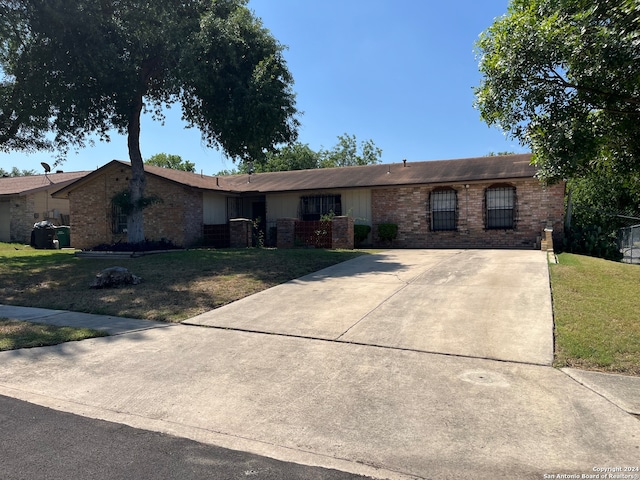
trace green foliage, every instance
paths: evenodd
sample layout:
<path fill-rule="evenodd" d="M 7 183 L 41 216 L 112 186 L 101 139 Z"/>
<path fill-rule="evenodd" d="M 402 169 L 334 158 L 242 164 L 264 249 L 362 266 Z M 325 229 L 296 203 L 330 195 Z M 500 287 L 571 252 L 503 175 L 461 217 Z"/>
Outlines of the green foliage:
<path fill-rule="evenodd" d="M 236 175 L 240 173 L 237 169 L 233 168 L 234 169 L 224 169 L 219 171 L 214 175 L 219 176 Z"/>
<path fill-rule="evenodd" d="M 601 257 L 613 260 L 619 260 L 621 256 L 618 246 L 617 239 L 619 229 L 632 223 L 640 223 L 632 218 L 640 218 L 640 183 L 635 175 L 625 175 L 606 164 L 599 164 L 587 177 L 569 180 L 567 187 L 569 192 L 567 210 L 568 229 L 566 233 L 565 246 L 566 251 Z"/>
<path fill-rule="evenodd" d="M 490 151 L 486 156 L 490 157 L 495 156 L 500 156 L 513 155 L 517 152 L 509 151 L 502 151 L 496 152 Z"/>
<path fill-rule="evenodd" d="M 265 152 L 296 139 L 298 123 L 292 77 L 282 55 L 283 48 L 246 6 L 246 0 L 192 0 L 184 2 L 169 0 L 136 0 L 96 2 L 81 0 L 16 0 L 0 4 L 0 150 L 56 148 L 63 153 L 71 146 L 82 146 L 91 135 L 107 141 L 111 130 L 127 136 L 132 172 L 129 188 L 133 205 L 144 198 L 145 181 L 140 142 L 140 119 L 142 112 L 151 112 L 156 119 L 163 120 L 162 109 L 176 102 L 182 106 L 182 116 L 188 126 L 200 128 L 204 144 L 221 148 L 233 159 L 263 161 Z M 131 242 L 144 241 L 142 212 L 135 208 L 130 214 L 128 235 Z"/>
<path fill-rule="evenodd" d="M 564 250 L 571 253 L 577 253 L 617 261 L 621 260 L 623 256 L 617 244 L 617 234 L 603 231 L 601 226 L 593 225 L 589 225 L 585 227 L 573 225 L 565 235 Z"/>
<path fill-rule="evenodd" d="M 359 148 L 355 135 L 350 135 L 346 133 L 338 136 L 338 143 L 330 150 L 321 150 L 319 153 L 320 158 L 319 165 L 322 168 L 353 166 L 377 164 L 381 162 L 382 149 L 376 147 L 372 139 L 361 142 Z"/>
<path fill-rule="evenodd" d="M 366 240 L 368 236 L 371 231 L 371 226 L 366 225 L 354 224 L 354 242 L 357 247 L 359 245 Z"/>
<path fill-rule="evenodd" d="M 330 150 L 321 149 L 317 152 L 310 148 L 308 144 L 296 143 L 286 145 L 275 151 L 265 153 L 266 162 L 242 162 L 237 169 L 219 171 L 217 175 L 225 175 L 272 172 L 350 166 L 376 164 L 381 162 L 382 150 L 375 145 L 372 139 L 364 141 L 358 146 L 355 135 L 344 134 L 343 136 L 338 136 L 338 143 Z"/>
<path fill-rule="evenodd" d="M 261 217 L 256 217 L 252 222 L 252 236 L 253 244 L 258 248 L 265 248 L 265 233 L 261 226 Z"/>
<path fill-rule="evenodd" d="M 391 223 L 383 223 L 378 225 L 378 237 L 383 241 L 387 242 L 391 242 L 397 237 L 398 229 L 397 224 Z"/>
<path fill-rule="evenodd" d="M 150 165 L 195 173 L 195 164 L 187 160 L 183 160 L 181 156 L 163 153 L 159 153 L 152 156 L 144 161 L 144 163 Z"/>
<path fill-rule="evenodd" d="M 135 201 L 133 201 L 129 190 L 124 190 L 114 195 L 111 200 L 112 205 L 114 205 L 120 208 L 123 214 L 128 215 L 136 209 L 142 210 L 157 203 L 163 203 L 163 199 L 161 197 L 154 195 L 140 198 Z"/>
<path fill-rule="evenodd" d="M 14 166 L 11 171 L 7 171 L 0 167 L 0 177 L 10 177 L 27 176 L 36 175 L 36 170 L 30 170 L 20 169 Z"/>
<path fill-rule="evenodd" d="M 331 210 L 326 214 L 322 214 L 320 217 L 320 221 L 323 222 L 331 222 L 335 217 L 336 216 L 334 211 L 332 210 Z"/>
<path fill-rule="evenodd" d="M 239 165 L 238 170 L 232 173 L 259 173 L 310 169 L 318 168 L 319 158 L 319 154 L 311 149 L 308 144 L 295 143 L 281 147 L 276 151 L 266 153 L 266 161 L 263 163 L 246 162 Z"/>
<path fill-rule="evenodd" d="M 640 51 L 638 47 L 640 26 L 640 11 L 636 0 L 511 0 L 508 12 L 482 34 L 476 45 L 483 79 L 475 90 L 476 104 L 484 121 L 498 127 L 531 149 L 541 177 L 550 181 L 567 178 L 583 176 L 599 163 L 609 162 L 623 172 L 640 172 Z"/>
<path fill-rule="evenodd" d="M 585 177 L 572 179 L 568 182 L 567 187 L 571 194 L 572 211 L 571 216 L 571 223 L 575 225 L 596 225 L 613 230 L 628 225 L 627 220 L 616 216 L 640 217 L 640 177 L 617 171 L 606 165 L 595 166 L 592 173 Z"/>

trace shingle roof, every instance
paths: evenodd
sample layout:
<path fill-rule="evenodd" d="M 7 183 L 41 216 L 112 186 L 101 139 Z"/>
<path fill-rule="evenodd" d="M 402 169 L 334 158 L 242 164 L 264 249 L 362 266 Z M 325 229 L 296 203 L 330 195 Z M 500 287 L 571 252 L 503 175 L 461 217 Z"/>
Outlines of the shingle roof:
<path fill-rule="evenodd" d="M 249 180 L 249 175 L 240 175 L 221 177 L 221 185 L 232 190 L 244 192 L 254 191 L 261 193 L 303 190 L 360 187 L 377 187 L 422 184 L 434 184 L 464 182 L 487 180 L 503 180 L 521 178 L 532 178 L 537 171 L 531 163 L 531 154 L 519 154 L 520 155 L 497 156 L 452 160 L 427 161 L 361 166 L 253 174 Z"/>
<path fill-rule="evenodd" d="M 44 175 L 37 175 L 10 177 L 0 177 L 0 196 L 15 195 L 26 194 L 48 189 L 54 186 L 57 188 L 63 187 L 83 177 L 89 173 L 88 171 L 81 171 L 77 172 L 57 173 L 51 173 Z"/>
<path fill-rule="evenodd" d="M 199 189 L 236 193 L 261 193 L 346 188 L 360 188 L 425 184 L 436 184 L 490 180 L 504 180 L 522 178 L 532 178 L 537 171 L 531 163 L 531 154 L 512 155 L 484 157 L 452 160 L 427 161 L 349 167 L 265 173 L 217 176 L 211 176 L 146 165 L 145 172 L 173 182 Z M 119 164 L 129 167 L 130 163 L 115 160 L 82 178 L 78 184 L 86 182 L 103 170 Z M 71 184 L 57 192 L 55 196 L 63 195 L 74 188 L 76 184 Z"/>

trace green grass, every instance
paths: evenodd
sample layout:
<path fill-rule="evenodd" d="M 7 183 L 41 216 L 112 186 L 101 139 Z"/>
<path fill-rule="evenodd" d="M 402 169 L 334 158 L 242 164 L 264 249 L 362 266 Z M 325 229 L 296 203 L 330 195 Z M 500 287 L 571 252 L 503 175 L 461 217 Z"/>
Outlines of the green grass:
<path fill-rule="evenodd" d="M 115 260 L 76 258 L 71 250 L 37 250 L 19 245 L 0 244 L 0 303 L 167 321 L 179 321 L 216 308 L 265 289 L 363 254 L 363 251 L 341 251 L 314 249 L 233 249 L 180 251 L 131 259 Z M 125 267 L 144 280 L 140 285 L 104 290 L 89 289 L 89 285 L 100 271 L 111 266 Z"/>
<path fill-rule="evenodd" d="M 555 365 L 559 367 L 569 367 L 634 375 L 640 375 L 640 266 L 626 264 L 585 256 L 564 253 L 557 256 L 560 263 L 550 265 L 554 309 L 556 350 Z"/>
<path fill-rule="evenodd" d="M 84 328 L 58 327 L 54 326 L 0 318 L 0 351 L 54 345 L 71 341 L 76 341 L 96 337 L 107 336 L 108 333 Z"/>

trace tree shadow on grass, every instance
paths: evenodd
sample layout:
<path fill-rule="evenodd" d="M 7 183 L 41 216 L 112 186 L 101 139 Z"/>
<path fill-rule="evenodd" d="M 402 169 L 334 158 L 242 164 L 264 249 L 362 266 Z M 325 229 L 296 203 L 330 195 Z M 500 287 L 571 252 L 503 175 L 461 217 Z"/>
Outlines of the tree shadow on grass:
<path fill-rule="evenodd" d="M 221 306 L 266 289 L 363 255 L 371 256 L 362 251 L 340 251 L 305 249 L 280 250 L 274 249 L 227 249 L 223 250 L 192 250 L 126 259 L 78 259 L 66 253 L 52 253 L 48 255 L 21 255 L 5 258 L 0 266 L 0 303 L 163 321 L 180 321 Z M 88 289 L 97 272 L 112 266 L 123 266 L 144 280 L 139 285 L 110 289 Z M 399 264 L 376 258 L 367 268 L 379 271 L 393 271 L 403 267 Z M 349 269 L 334 269 L 334 275 L 349 276 Z"/>

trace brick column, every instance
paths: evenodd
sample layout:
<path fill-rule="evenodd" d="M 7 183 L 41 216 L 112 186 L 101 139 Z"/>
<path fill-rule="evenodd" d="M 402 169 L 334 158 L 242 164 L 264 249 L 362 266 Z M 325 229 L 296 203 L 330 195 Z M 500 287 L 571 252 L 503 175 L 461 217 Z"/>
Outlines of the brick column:
<path fill-rule="evenodd" d="M 277 220 L 277 248 L 293 248 L 295 245 L 295 223 L 297 219 L 293 218 L 281 218 Z"/>
<path fill-rule="evenodd" d="M 553 252 L 554 250 L 553 237 L 553 228 L 551 227 L 546 227 L 544 230 L 544 237 L 541 242 L 541 250 L 545 251 L 549 251 Z"/>
<path fill-rule="evenodd" d="M 230 219 L 230 248 L 247 248 L 252 246 L 252 237 L 251 233 L 252 229 L 252 224 L 251 220 L 240 218 Z"/>
<path fill-rule="evenodd" d="M 354 218 L 347 216 L 335 216 L 332 221 L 332 249 L 354 249 Z"/>

